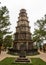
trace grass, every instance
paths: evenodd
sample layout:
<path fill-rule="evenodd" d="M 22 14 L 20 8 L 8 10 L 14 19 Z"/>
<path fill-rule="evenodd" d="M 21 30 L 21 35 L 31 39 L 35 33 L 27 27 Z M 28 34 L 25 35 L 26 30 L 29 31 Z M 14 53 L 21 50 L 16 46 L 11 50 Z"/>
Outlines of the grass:
<path fill-rule="evenodd" d="M 45 62 L 39 58 L 31 58 L 33 65 L 46 65 L 46 62 Z"/>
<path fill-rule="evenodd" d="M 26 64 L 22 63 L 14 63 L 16 64 L 13 63 L 15 59 L 13 58 L 6 58 L 0 62 L 0 65 L 46 65 L 46 62 L 45 62 L 38 58 L 31 58 L 32 64 L 30 63 L 24 63 Z"/>
<path fill-rule="evenodd" d="M 15 58 L 14 60 L 14 58 L 7 58 L 3 60 L 0 62 L 0 65 L 33 65 L 29 63 L 14 63 Z"/>

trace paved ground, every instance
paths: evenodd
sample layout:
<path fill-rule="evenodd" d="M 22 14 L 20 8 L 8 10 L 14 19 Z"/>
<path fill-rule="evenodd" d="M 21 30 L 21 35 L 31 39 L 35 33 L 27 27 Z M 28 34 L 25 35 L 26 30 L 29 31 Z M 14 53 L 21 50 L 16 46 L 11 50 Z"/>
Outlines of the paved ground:
<path fill-rule="evenodd" d="M 15 56 L 7 54 L 7 52 L 3 51 L 2 51 L 0 55 L 0 61 L 6 58 L 7 57 L 17 57 L 19 56 Z"/>
<path fill-rule="evenodd" d="M 26 56 L 29 58 L 40 58 L 44 61 L 46 62 L 46 53 L 41 52 L 39 51 L 40 54 L 39 55 L 31 56 Z M 2 51 L 0 55 L 0 61 L 6 58 L 7 57 L 15 57 L 15 58 L 19 56 L 15 56 L 7 54 L 7 52 L 3 51 Z"/>

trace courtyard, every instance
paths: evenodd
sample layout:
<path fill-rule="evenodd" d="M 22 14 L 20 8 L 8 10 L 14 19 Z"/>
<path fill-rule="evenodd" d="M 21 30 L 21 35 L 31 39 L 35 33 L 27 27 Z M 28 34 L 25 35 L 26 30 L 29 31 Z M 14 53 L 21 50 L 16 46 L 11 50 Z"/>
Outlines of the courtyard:
<path fill-rule="evenodd" d="M 46 65 L 46 62 L 43 61 L 39 58 L 31 58 L 32 63 L 14 63 L 16 64 L 12 63 L 14 62 L 14 58 L 10 57 L 12 58 L 9 57 L 8 59 L 8 57 L 4 59 L 4 60 L 0 62 L 0 65 L 23 65 L 23 64 L 26 65 Z"/>
<path fill-rule="evenodd" d="M 25 0 L 21 0 L 23 1 L 19 0 L 15 1 L 16 0 L 12 1 L 14 0 L 11 1 L 7 0 L 3 1 L 4 0 L 0 1 L 0 65 L 46 65 L 46 6 L 45 8 L 46 4 L 46 1 L 42 0 L 41 1 L 39 0 L 38 1 L 34 0 L 29 0 L 31 1 Z"/>
<path fill-rule="evenodd" d="M 14 63 L 16 64 L 13 63 L 15 59 L 16 58 L 19 56 L 15 56 L 8 54 L 6 53 L 8 52 L 2 51 L 0 55 L 0 65 L 22 65 L 24 64 L 22 63 Z M 31 59 L 32 63 L 25 63 L 24 65 L 46 65 L 46 53 L 44 53 L 40 51 L 37 52 L 41 53 L 39 55 L 31 56 L 26 56 Z"/>

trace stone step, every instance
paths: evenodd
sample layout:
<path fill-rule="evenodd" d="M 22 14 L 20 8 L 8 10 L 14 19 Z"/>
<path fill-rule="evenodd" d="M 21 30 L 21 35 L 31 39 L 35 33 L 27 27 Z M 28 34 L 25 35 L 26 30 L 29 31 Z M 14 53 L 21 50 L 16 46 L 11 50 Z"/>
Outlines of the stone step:
<path fill-rule="evenodd" d="M 31 61 L 27 58 L 18 58 L 14 61 L 17 62 L 29 62 Z"/>

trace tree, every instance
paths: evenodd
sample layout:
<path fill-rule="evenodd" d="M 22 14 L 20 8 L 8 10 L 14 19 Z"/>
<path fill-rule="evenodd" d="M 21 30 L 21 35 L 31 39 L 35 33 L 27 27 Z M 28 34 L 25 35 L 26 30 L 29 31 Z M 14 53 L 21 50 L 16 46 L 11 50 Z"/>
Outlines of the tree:
<path fill-rule="evenodd" d="M 3 44 L 6 50 L 7 47 L 11 47 L 13 41 L 12 36 L 13 35 L 7 35 L 4 39 L 4 44 Z"/>
<path fill-rule="evenodd" d="M 35 22 L 35 26 L 37 26 L 37 29 L 36 27 L 33 35 L 33 41 L 37 43 L 35 44 L 39 43 L 41 46 L 41 42 L 42 44 L 45 39 L 46 41 L 46 16 L 45 14 L 45 19 L 37 20 L 37 22 Z"/>
<path fill-rule="evenodd" d="M 9 31 L 10 28 L 8 27 L 11 25 L 9 19 L 9 12 L 6 6 L 2 6 L 1 8 L 0 6 L 0 53 L 1 51 L 1 47 L 3 43 L 2 40 L 3 40 L 5 35 L 8 34 L 12 33 L 10 32 Z"/>

